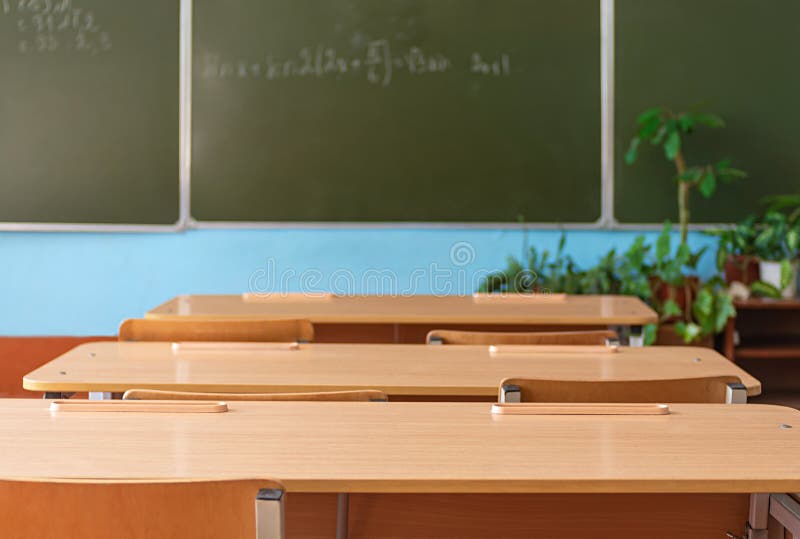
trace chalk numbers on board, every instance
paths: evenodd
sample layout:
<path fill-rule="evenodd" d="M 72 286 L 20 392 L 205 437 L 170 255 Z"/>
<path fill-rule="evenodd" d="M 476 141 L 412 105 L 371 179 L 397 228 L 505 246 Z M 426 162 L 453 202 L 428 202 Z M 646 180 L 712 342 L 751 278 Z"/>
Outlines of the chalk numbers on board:
<path fill-rule="evenodd" d="M 303 47 L 294 55 L 282 58 L 270 52 L 251 58 L 225 58 L 216 52 L 208 51 L 201 55 L 203 63 L 200 70 L 204 79 L 258 79 L 272 81 L 291 79 L 342 79 L 348 77 L 362 78 L 372 85 L 383 87 L 390 86 L 397 77 L 428 78 L 452 71 L 465 71 L 476 77 L 506 77 L 511 75 L 511 58 L 508 52 L 489 57 L 478 52 L 455 59 L 440 52 L 426 50 L 419 46 L 399 48 L 385 38 L 366 42 L 362 48 L 346 54 L 324 44 Z"/>
<path fill-rule="evenodd" d="M 37 53 L 53 53 L 60 50 L 74 51 L 81 54 L 98 55 L 112 50 L 112 40 L 110 34 L 99 24 L 93 11 L 76 6 L 72 0 L 0 0 L 0 13 L 7 19 L 12 20 L 17 34 L 17 51 L 22 54 Z"/>

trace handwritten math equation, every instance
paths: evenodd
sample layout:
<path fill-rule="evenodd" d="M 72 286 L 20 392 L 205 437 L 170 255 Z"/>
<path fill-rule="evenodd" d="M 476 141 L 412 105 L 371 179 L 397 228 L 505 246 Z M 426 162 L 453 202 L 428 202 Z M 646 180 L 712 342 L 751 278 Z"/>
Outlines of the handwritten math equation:
<path fill-rule="evenodd" d="M 463 66 L 457 66 L 453 60 L 444 54 L 428 52 L 419 47 L 413 46 L 395 54 L 388 40 L 375 40 L 367 43 L 363 55 L 342 55 L 334 48 L 322 45 L 302 48 L 294 58 L 279 59 L 269 53 L 260 62 L 243 59 L 226 60 L 216 53 L 206 53 L 201 57 L 200 76 L 205 79 L 253 79 L 273 81 L 305 78 L 312 79 L 362 77 L 369 83 L 385 87 L 390 85 L 397 75 L 415 76 L 432 75 L 466 67 L 470 73 L 484 77 L 506 77 L 511 75 L 511 59 L 509 53 L 502 53 L 490 58 L 476 52 L 470 53 Z"/>
<path fill-rule="evenodd" d="M 33 53 L 51 53 L 65 49 L 95 55 L 110 51 L 112 47 L 111 35 L 98 24 L 94 12 L 75 6 L 72 0 L 0 0 L 0 12 L 4 17 L 13 21 L 17 34 L 17 42 L 18 52 L 22 54 Z"/>

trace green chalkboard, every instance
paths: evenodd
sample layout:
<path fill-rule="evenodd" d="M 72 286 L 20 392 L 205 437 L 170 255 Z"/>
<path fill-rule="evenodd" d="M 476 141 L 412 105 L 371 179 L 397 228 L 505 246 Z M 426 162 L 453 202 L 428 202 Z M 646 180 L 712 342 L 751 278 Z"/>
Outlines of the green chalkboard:
<path fill-rule="evenodd" d="M 177 0 L 140 0 L 127 2 L 103 0 L 0 0 L 0 222 L 131 224 L 172 224 L 179 220 L 178 112 L 179 108 L 179 4 Z"/>
<path fill-rule="evenodd" d="M 727 122 L 726 129 L 697 131 L 684 144 L 689 164 L 712 162 L 727 157 L 751 176 L 737 184 L 722 186 L 710 201 L 697 196 L 691 201 L 693 222 L 732 222 L 759 208 L 758 200 L 765 195 L 800 191 L 800 147 L 798 143 L 800 72 L 798 65 L 800 38 L 800 2 L 795 0 L 665 0 L 657 2 L 638 0 L 616 0 L 615 216 L 619 221 L 629 223 L 658 222 L 666 218 L 677 219 L 676 190 L 672 181 L 674 170 L 657 149 L 644 147 L 638 164 L 629 167 L 622 161 L 629 142 L 636 129 L 635 118 L 643 110 L 658 105 L 681 109 L 705 102 L 705 108 L 721 115 Z"/>
<path fill-rule="evenodd" d="M 596 0 L 197 0 L 193 9 L 192 216 L 199 221 L 468 222 L 515 222 L 519 215 L 532 222 L 594 222 L 601 215 L 600 140 L 600 2 Z"/>

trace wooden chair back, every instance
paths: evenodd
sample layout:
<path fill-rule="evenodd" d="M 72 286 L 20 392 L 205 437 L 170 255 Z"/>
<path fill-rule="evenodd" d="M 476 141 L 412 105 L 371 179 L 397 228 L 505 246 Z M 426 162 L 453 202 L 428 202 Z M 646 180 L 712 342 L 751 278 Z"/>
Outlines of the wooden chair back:
<path fill-rule="evenodd" d="M 570 331 L 556 332 L 490 332 L 474 331 L 440 330 L 436 329 L 431 331 L 427 334 L 426 343 L 431 344 L 490 345 L 602 345 L 611 340 L 618 340 L 618 335 L 615 331 L 607 330 Z"/>
<path fill-rule="evenodd" d="M 13 539 L 64 538 L 87 539 L 143 539 L 157 537 L 162 539 L 235 537 L 240 538 L 283 538 L 283 487 L 275 481 L 249 479 L 218 481 L 170 481 L 164 482 L 142 481 L 46 481 L 0 480 L 0 519 L 3 537 Z"/>
<path fill-rule="evenodd" d="M 387 397 L 382 391 L 374 390 L 364 390 L 294 393 L 208 393 L 135 389 L 130 389 L 124 393 L 123 399 L 128 400 L 200 400 L 223 401 L 336 401 L 340 402 L 349 401 L 386 401 Z"/>
<path fill-rule="evenodd" d="M 123 321 L 119 329 L 119 341 L 169 341 L 173 342 L 194 341 L 228 342 L 313 342 L 314 332 L 312 323 L 307 320 L 298 319 L 276 320 L 240 320 L 222 319 L 200 320 L 196 321 L 186 320 L 130 319 Z"/>
<path fill-rule="evenodd" d="M 746 401 L 746 389 L 739 378 L 734 376 L 710 376 L 697 378 L 652 380 L 592 380 L 588 381 L 511 378 L 502 380 L 499 397 L 501 402 L 543 402 L 566 403 L 738 403 Z"/>

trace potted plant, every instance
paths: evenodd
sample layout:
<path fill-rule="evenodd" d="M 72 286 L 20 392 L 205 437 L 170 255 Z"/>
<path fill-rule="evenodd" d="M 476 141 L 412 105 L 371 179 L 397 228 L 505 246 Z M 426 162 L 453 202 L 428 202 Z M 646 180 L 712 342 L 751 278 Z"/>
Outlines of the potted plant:
<path fill-rule="evenodd" d="M 709 346 L 713 345 L 713 337 L 725 329 L 728 319 L 735 316 L 736 312 L 732 298 L 725 290 L 724 283 L 719 277 L 715 277 L 703 284 L 697 291 L 688 316 L 675 324 L 674 331 L 687 344 L 699 341 Z"/>
<path fill-rule="evenodd" d="M 790 222 L 795 222 L 800 220 L 800 194 L 792 194 L 788 195 L 774 195 L 763 198 L 761 202 L 766 205 L 768 211 L 780 211 L 786 214 Z"/>
<path fill-rule="evenodd" d="M 580 269 L 564 251 L 566 238 L 563 234 L 553 257 L 548 250 L 540 251 L 534 247 L 528 249 L 525 264 L 514 256 L 507 258 L 507 269 L 487 275 L 480 284 L 479 291 L 484 292 L 528 293 L 536 291 L 563 292 L 573 294 L 611 294 L 634 295 L 649 303 L 660 314 L 660 325 L 645 326 L 645 344 L 653 344 L 657 339 L 660 344 L 698 344 L 711 346 L 714 335 L 724 330 L 726 320 L 735 313 L 731 299 L 722 287 L 718 278 L 703 283 L 692 273 L 705 249 L 692 253 L 686 244 L 680 243 L 673 255 L 671 241 L 671 224 L 667 222 L 656 242 L 655 249 L 647 243 L 644 236 L 637 237 L 629 248 L 620 255 L 614 248 L 602 256 L 598 264 L 588 269 Z"/>
<path fill-rule="evenodd" d="M 534 245 L 527 249 L 524 263 L 512 255 L 508 257 L 505 270 L 494 272 L 486 276 L 482 281 L 479 287 L 479 291 L 485 293 L 517 293 L 550 292 L 581 293 L 578 289 L 580 278 L 579 271 L 571 257 L 564 255 L 566 235 L 562 233 L 555 256 L 551 259 L 551 254 L 549 250 L 539 251 Z"/>
<path fill-rule="evenodd" d="M 689 316 L 692 303 L 700 286 L 699 279 L 694 274 L 699 260 L 705 252 L 706 247 L 693 253 L 685 242 L 680 242 L 673 255 L 671 244 L 671 223 L 666 221 L 659 236 L 656 241 L 652 261 L 647 267 L 647 271 L 652 292 L 652 303 L 654 307 L 661 315 L 662 322 L 668 322 Z"/>
<path fill-rule="evenodd" d="M 689 196 L 691 189 L 696 189 L 706 198 L 710 198 L 714 193 L 719 183 L 727 183 L 737 179 L 747 177 L 745 172 L 731 167 L 730 160 L 722 160 L 714 164 L 697 165 L 691 166 L 687 165 L 683 150 L 683 137 L 692 133 L 698 125 L 713 128 L 721 128 L 725 126 L 724 121 L 718 116 L 698 111 L 681 112 L 677 113 L 663 107 L 656 107 L 643 112 L 637 119 L 638 129 L 625 156 L 626 163 L 630 165 L 635 163 L 640 145 L 644 141 L 648 141 L 655 146 L 662 146 L 666 159 L 674 163 L 678 188 L 678 206 L 681 243 L 686 244 L 690 219 Z"/>
<path fill-rule="evenodd" d="M 762 220 L 757 226 L 757 234 L 755 240 L 755 244 L 760 260 L 760 281 L 755 282 L 751 287 L 754 293 L 774 297 L 791 298 L 795 297 L 797 290 L 798 260 L 800 253 L 800 220 L 792 215 L 773 209 L 766 212 Z"/>
<path fill-rule="evenodd" d="M 751 215 L 734 226 L 708 230 L 704 233 L 718 237 L 718 245 L 716 262 L 718 270 L 724 273 L 726 284 L 738 282 L 748 285 L 759 280 L 759 261 L 755 242 L 756 234 L 756 215 Z"/>

